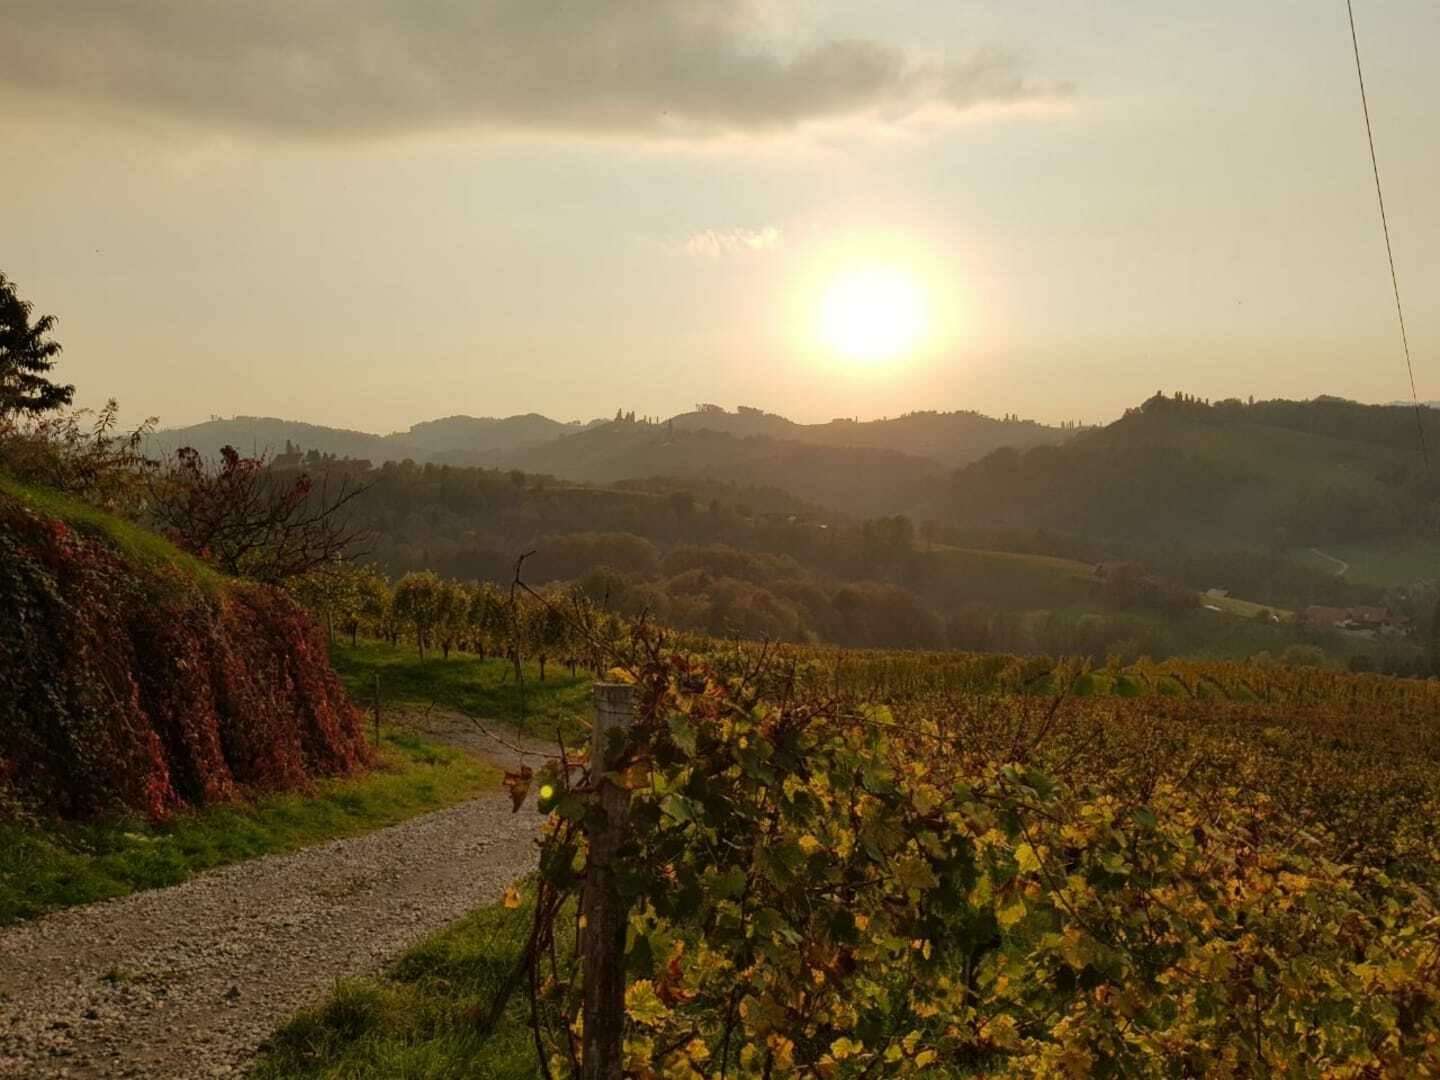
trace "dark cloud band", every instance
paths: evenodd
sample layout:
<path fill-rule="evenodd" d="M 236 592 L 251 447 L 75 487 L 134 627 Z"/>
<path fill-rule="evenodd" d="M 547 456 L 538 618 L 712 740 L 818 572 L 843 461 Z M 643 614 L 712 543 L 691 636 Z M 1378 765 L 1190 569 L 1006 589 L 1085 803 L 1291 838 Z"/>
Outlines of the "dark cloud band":
<path fill-rule="evenodd" d="M 786 54 L 769 47 L 755 34 L 755 11 L 743 0 L 246 0 L 8 0 L 0 44 L 0 83 L 14 108 L 48 100 L 150 111 L 208 126 L 311 137 L 340 137 L 456 127 L 691 137 L 784 128 L 810 120 L 877 110 L 893 118 L 933 104 L 957 108 L 1020 101 L 1057 92 L 1025 81 L 1011 57 L 983 49 L 954 62 L 922 60 L 902 50 L 863 39 L 831 41 Z"/>

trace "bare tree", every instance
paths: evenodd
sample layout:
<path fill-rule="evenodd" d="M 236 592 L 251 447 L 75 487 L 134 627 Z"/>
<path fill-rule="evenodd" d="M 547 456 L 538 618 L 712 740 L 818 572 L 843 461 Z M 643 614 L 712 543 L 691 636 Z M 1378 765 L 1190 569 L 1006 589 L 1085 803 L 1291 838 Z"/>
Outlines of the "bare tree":
<path fill-rule="evenodd" d="M 233 447 L 225 446 L 218 461 L 209 461 L 192 448 L 181 448 L 152 484 L 151 512 L 159 525 L 181 546 L 229 573 L 271 583 L 280 583 L 336 561 L 354 556 L 365 532 L 353 525 L 345 508 L 368 488 L 347 474 L 333 485 L 330 470 L 323 472 L 318 486 L 307 472 L 295 477 L 268 469 L 264 458 L 243 458 Z"/>

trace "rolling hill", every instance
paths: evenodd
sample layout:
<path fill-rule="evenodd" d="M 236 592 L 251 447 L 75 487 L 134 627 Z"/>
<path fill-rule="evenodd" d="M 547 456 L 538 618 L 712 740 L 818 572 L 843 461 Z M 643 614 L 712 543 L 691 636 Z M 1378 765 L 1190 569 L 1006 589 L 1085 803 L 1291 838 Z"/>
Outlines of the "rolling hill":
<path fill-rule="evenodd" d="M 228 419 L 218 418 L 196 425 L 157 431 L 149 438 L 152 452 L 166 453 L 182 446 L 190 446 L 211 457 L 228 444 L 247 454 L 279 454 L 287 444 L 333 456 L 369 460 L 376 463 L 407 460 L 462 465 L 503 465 L 519 451 L 583 430 L 587 425 L 559 422 L 533 413 L 505 418 L 481 418 L 459 415 L 415 424 L 407 431 L 383 435 L 269 417 L 236 416 Z"/>
<path fill-rule="evenodd" d="M 804 500 L 854 516 L 921 512 L 942 488 L 944 467 L 932 460 L 878 447 L 829 447 L 759 435 L 744 437 L 708 429 L 689 430 L 668 424 L 618 420 L 520 453 L 512 461 L 520 469 L 591 483 L 608 483 L 646 477 L 696 478 L 742 486 L 774 486 Z"/>
<path fill-rule="evenodd" d="M 208 457 L 216 457 L 223 446 L 230 445 L 246 455 L 275 455 L 284 451 L 287 443 L 338 457 L 370 460 L 378 464 L 388 460 L 418 459 L 424 455 L 420 448 L 398 436 L 383 436 L 362 431 L 330 427 L 271 417 L 237 416 L 231 418 L 215 418 L 199 424 L 155 431 L 147 441 L 146 451 L 152 455 L 169 453 L 182 447 L 191 447 Z"/>
<path fill-rule="evenodd" d="M 1028 420 L 992 418 L 973 411 L 938 412 L 922 411 L 880 420 L 863 421 L 841 418 L 820 424 L 799 424 L 772 413 L 741 405 L 733 414 L 711 404 L 669 420 L 670 427 L 685 431 L 710 431 L 742 437 L 760 436 L 817 446 L 873 448 L 928 458 L 950 467 L 967 464 L 1002 446 L 1022 448 L 1060 443 L 1072 434 L 1072 429 L 1047 426 Z"/>
<path fill-rule="evenodd" d="M 757 409 L 742 407 L 732 412 L 708 405 L 657 423 L 617 414 L 616 420 L 562 423 L 534 413 L 504 418 L 482 418 L 460 415 L 419 423 L 402 432 L 382 435 L 273 418 L 241 416 L 156 432 L 149 441 L 152 452 L 164 453 L 189 445 L 212 457 L 228 444 L 246 453 L 281 453 L 287 445 L 338 457 L 364 459 L 378 465 L 390 461 L 513 468 L 579 482 L 604 483 L 662 478 L 689 478 L 708 484 L 776 488 L 834 511 L 857 516 L 904 512 L 922 518 L 937 513 L 946 469 L 974 461 L 1000 447 L 1026 448 L 1059 444 L 1075 431 L 1016 419 L 999 420 L 973 412 L 918 412 L 891 419 L 864 421 L 840 419 L 821 424 L 803 424 Z"/>
<path fill-rule="evenodd" d="M 947 520 L 957 527 L 1046 529 L 1086 538 L 1132 554 L 1245 551 L 1276 552 L 1300 546 L 1397 542 L 1419 530 L 1440 491 L 1417 455 L 1413 411 L 1322 398 L 1312 402 L 1207 403 L 1156 396 L 1107 427 L 1082 433 L 1062 446 L 1000 451 L 954 473 Z M 1431 417 L 1432 438 L 1440 444 L 1440 417 Z"/>

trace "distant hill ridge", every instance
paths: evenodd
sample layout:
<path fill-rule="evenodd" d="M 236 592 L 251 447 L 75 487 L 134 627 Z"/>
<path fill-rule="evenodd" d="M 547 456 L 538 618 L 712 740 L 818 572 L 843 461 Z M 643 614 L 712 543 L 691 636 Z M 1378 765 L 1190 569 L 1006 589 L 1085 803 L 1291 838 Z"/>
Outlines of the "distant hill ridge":
<path fill-rule="evenodd" d="M 534 412 L 500 418 L 459 414 L 414 424 L 407 430 L 384 435 L 273 417 L 238 415 L 155 432 L 154 443 L 166 449 L 188 444 L 209 454 L 228 444 L 246 451 L 281 452 L 286 442 L 338 456 L 367 456 L 375 460 L 447 461 L 453 464 L 500 464 L 507 455 L 612 423 L 658 425 L 681 431 L 708 431 L 742 438 L 759 436 L 820 446 L 873 448 L 932 458 L 942 465 L 962 464 L 1002 445 L 1027 446 L 1060 442 L 1080 426 L 1052 426 L 1011 416 L 999 420 L 971 410 L 910 412 L 897 417 L 870 420 L 843 418 L 808 425 L 754 407 L 740 406 L 732 412 L 715 405 L 702 405 L 663 421 L 635 420 L 633 414 L 618 413 L 615 419 L 561 422 Z"/>
<path fill-rule="evenodd" d="M 842 419 L 807 425 L 748 406 L 730 412 L 711 404 L 666 420 L 636 419 L 633 413 L 617 413 L 615 420 L 563 423 L 535 413 L 499 418 L 458 415 L 414 424 L 406 431 L 383 435 L 266 417 L 237 416 L 154 433 L 150 446 L 160 453 L 188 445 L 211 457 L 227 444 L 249 453 L 282 453 L 289 447 L 380 463 L 391 461 L 514 468 L 581 482 L 603 483 L 659 477 L 695 477 L 726 484 L 777 486 L 812 502 L 854 513 L 916 512 L 934 499 L 946 469 L 971 462 L 1002 446 L 1025 447 L 1059 444 L 1077 429 L 1049 426 L 1016 418 L 995 419 L 972 411 L 911 413 L 900 417 L 866 421 Z"/>
<path fill-rule="evenodd" d="M 1332 543 L 1386 541 L 1423 529 L 1437 503 L 1437 480 L 1424 467 L 1413 410 L 1320 397 L 1311 401 L 1209 402 L 1185 396 L 1157 395 L 1108 426 L 1082 433 L 1058 447 L 997 451 L 955 472 L 946 521 L 961 527 L 1046 529 L 1103 543 L 1116 543 L 1148 556 L 1185 551 L 1272 551 Z M 1426 445 L 1440 447 L 1440 412 L 1421 410 Z"/>
<path fill-rule="evenodd" d="M 210 456 L 230 444 L 245 453 L 273 455 L 284 451 L 287 444 L 340 457 L 363 458 L 378 463 L 410 459 L 422 462 L 434 460 L 455 464 L 499 464 L 513 452 L 583 430 L 587 426 L 578 422 L 564 423 L 533 413 L 503 418 L 458 415 L 415 424 L 407 431 L 382 435 L 279 418 L 238 415 L 231 418 L 215 418 L 199 424 L 157 431 L 150 437 L 153 448 L 164 453 L 188 445 Z"/>

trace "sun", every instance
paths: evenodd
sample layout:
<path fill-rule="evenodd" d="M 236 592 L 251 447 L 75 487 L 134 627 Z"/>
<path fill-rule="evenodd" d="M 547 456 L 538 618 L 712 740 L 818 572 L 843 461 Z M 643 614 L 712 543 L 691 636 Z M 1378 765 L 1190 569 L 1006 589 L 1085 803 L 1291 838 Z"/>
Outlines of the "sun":
<path fill-rule="evenodd" d="M 818 311 L 818 336 L 827 347 L 850 359 L 869 362 L 893 359 L 912 351 L 925 335 L 931 319 L 925 292 L 916 277 L 900 267 L 875 265 L 848 270 L 832 279 L 821 293 Z"/>

